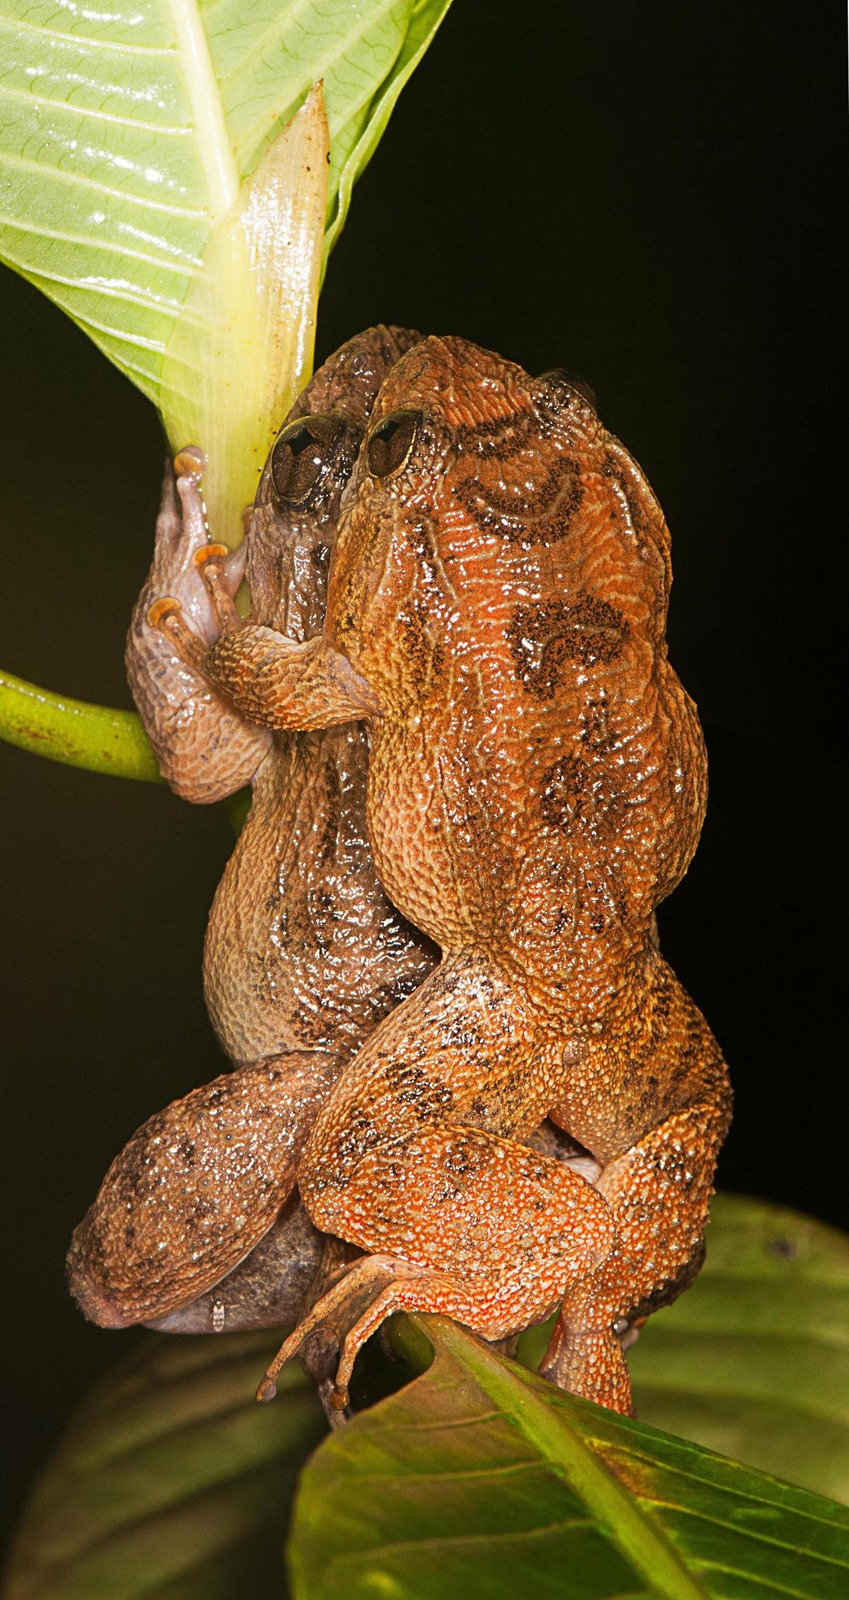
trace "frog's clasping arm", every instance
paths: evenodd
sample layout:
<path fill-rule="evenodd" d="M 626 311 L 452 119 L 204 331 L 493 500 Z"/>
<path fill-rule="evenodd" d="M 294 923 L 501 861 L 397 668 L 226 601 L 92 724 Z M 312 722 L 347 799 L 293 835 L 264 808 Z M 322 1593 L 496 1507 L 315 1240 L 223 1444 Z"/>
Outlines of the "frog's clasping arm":
<path fill-rule="evenodd" d="M 245 547 L 233 552 L 209 543 L 201 486 L 206 458 L 197 447 L 186 447 L 166 469 L 152 564 L 134 611 L 128 637 L 126 658 L 131 690 L 164 778 L 176 792 L 195 802 L 209 803 L 231 794 L 252 780 L 268 753 L 270 730 L 253 724 L 207 682 L 202 671 L 204 655 L 219 634 L 242 623 L 232 600 L 245 566 Z"/>
<path fill-rule="evenodd" d="M 186 664 L 201 672 L 212 687 L 228 696 L 238 710 L 255 724 L 272 728 L 304 731 L 380 715 L 380 703 L 367 681 L 356 673 L 349 660 L 320 637 L 300 644 L 264 625 L 248 623 L 227 629 L 211 648 L 187 623 L 180 601 L 171 595 L 157 600 L 148 613 L 149 624 L 165 633 Z M 218 547 L 211 546 L 198 562 L 204 581 L 213 593 Z"/>
<path fill-rule="evenodd" d="M 320 637 L 303 644 L 294 642 L 266 626 L 249 624 L 236 632 L 225 634 L 207 654 L 205 670 L 212 684 L 229 695 L 239 709 L 253 721 L 271 727 L 306 731 L 379 715 L 381 706 L 369 683 L 356 672 L 349 660 Z"/>

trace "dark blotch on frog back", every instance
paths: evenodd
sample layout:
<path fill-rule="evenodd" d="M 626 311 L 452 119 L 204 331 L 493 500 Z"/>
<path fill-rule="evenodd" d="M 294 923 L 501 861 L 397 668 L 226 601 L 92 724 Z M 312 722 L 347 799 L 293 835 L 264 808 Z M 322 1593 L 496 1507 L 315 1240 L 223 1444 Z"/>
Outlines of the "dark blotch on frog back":
<path fill-rule="evenodd" d="M 571 664 L 587 666 L 613 663 L 622 652 L 629 630 L 628 623 L 614 606 L 584 591 L 574 603 L 553 601 L 543 605 L 519 605 L 514 611 L 508 630 L 508 637 L 517 675 L 529 693 L 540 699 L 552 699 L 558 687 L 567 680 Z"/>

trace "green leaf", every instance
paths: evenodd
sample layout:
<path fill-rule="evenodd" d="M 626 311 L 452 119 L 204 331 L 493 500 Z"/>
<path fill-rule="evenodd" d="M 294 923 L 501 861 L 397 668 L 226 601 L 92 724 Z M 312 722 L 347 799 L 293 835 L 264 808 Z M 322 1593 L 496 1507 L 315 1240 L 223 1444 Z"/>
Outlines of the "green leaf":
<path fill-rule="evenodd" d="M 0 254 L 68 311 L 104 351 L 158 404 L 162 361 L 180 308 L 215 227 L 236 201 L 240 186 L 319 80 L 323 85 L 331 142 L 327 215 L 329 247 L 344 222 L 352 186 L 372 154 L 399 94 L 445 14 L 450 0 L 231 0 L 113 0 L 109 6 L 57 5 L 51 0 L 0 0 Z"/>
<path fill-rule="evenodd" d="M 526 1594 L 534 1600 L 642 1600 L 648 1596 L 671 1600 L 768 1600 L 773 1597 L 820 1600 L 845 1594 L 849 1585 L 849 1510 L 555 1390 L 439 1318 L 415 1319 L 434 1345 L 436 1358 L 426 1374 L 325 1441 L 307 1465 L 295 1508 L 291 1556 L 295 1600 L 367 1600 L 453 1600 L 458 1595 L 495 1600 Z"/>
<path fill-rule="evenodd" d="M 89 1396 L 36 1488 L 18 1531 L 3 1600 L 243 1600 L 250 1595 L 281 1595 L 282 1547 L 295 1478 L 304 1456 L 326 1429 L 319 1405 L 297 1366 L 288 1370 L 278 1406 L 257 1406 L 253 1390 L 277 1341 L 267 1333 L 204 1338 L 146 1335 L 140 1349 Z"/>
<path fill-rule="evenodd" d="M 240 509 L 252 499 L 274 428 L 310 375 L 320 270 L 345 220 L 354 182 L 373 154 L 399 94 L 448 10 L 448 0 L 260 0 L 117 0 L 106 10 L 42 0 L 0 0 L 0 256 L 66 310 L 161 410 L 172 449 L 200 440 L 210 455 L 204 490 L 212 535 L 235 546 L 241 537 Z M 7 675 L 0 686 L 0 736 L 53 759 L 134 777 L 157 777 L 137 718 L 50 695 Z"/>
<path fill-rule="evenodd" d="M 123 777 L 155 782 L 162 781 L 154 754 L 137 713 L 104 707 L 53 694 L 0 670 L 0 737 L 20 747 L 62 763 Z"/>
<path fill-rule="evenodd" d="M 652 1318 L 629 1357 L 640 1418 L 834 1498 L 849 1502 L 849 1237 L 809 1217 L 753 1199 L 719 1194 L 713 1202 L 706 1263 L 694 1286 L 670 1308 Z"/>
<path fill-rule="evenodd" d="M 42 0 L 0 0 L 0 255 L 57 301 L 160 408 L 172 449 L 200 442 L 210 458 L 203 488 L 213 536 L 235 546 L 241 538 L 241 509 L 252 500 L 273 432 L 311 372 L 321 262 L 345 220 L 352 186 L 376 147 L 401 88 L 432 37 L 451 0 L 254 0 L 118 0 L 107 10 Z"/>
<path fill-rule="evenodd" d="M 694 1285 L 671 1306 L 653 1315 L 628 1356 L 639 1419 L 814 1491 L 849 1503 L 849 1237 L 811 1218 L 757 1199 L 718 1194 L 712 1202 L 706 1262 Z M 550 1324 L 523 1335 L 519 1359 L 535 1369 L 548 1343 Z"/>

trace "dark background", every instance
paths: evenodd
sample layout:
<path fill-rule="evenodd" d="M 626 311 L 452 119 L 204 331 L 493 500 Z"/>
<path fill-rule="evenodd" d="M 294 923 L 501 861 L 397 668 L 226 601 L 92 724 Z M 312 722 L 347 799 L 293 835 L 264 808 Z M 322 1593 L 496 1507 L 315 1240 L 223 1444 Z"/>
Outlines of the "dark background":
<path fill-rule="evenodd" d="M 836 648 L 846 638 L 845 603 L 834 564 L 845 541 L 844 346 L 846 130 L 843 11 L 838 4 L 595 1 L 525 6 L 459 0 L 403 99 L 359 191 L 324 288 L 317 358 L 378 319 L 467 336 L 537 371 L 560 363 L 594 382 L 602 416 L 647 470 L 671 524 L 676 577 L 670 621 L 671 657 L 700 706 L 711 755 L 711 803 L 700 851 L 687 879 L 660 915 L 664 951 L 711 1021 L 731 1063 L 738 1108 L 718 1177 L 724 1188 L 770 1197 L 845 1226 L 843 974 L 837 943 L 845 918 L 837 886 L 847 787 Z M 144 1117 L 223 1068 L 203 1007 L 199 967 L 206 914 L 233 837 L 222 809 L 192 809 L 163 790 L 72 770 L 2 746 L 2 986 L 5 1390 L 16 1492 L 6 1500 L 11 1515 L 79 1395 L 134 1339 L 88 1327 L 64 1294 L 65 1245 L 113 1156 Z M 99 703 L 130 705 L 122 668 L 123 631 L 149 559 L 163 448 L 153 410 L 69 322 L 26 283 L 0 274 L 5 375 L 0 401 L 3 666 L 39 684 Z"/>

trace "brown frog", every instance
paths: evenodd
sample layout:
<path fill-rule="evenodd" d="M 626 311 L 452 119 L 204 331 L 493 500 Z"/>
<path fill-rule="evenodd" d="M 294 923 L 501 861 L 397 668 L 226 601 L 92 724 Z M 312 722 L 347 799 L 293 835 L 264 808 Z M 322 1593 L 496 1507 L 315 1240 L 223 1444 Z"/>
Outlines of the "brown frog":
<path fill-rule="evenodd" d="M 441 965 L 384 1019 L 328 1087 L 296 1165 L 300 1194 L 314 1225 L 363 1251 L 286 1340 L 259 1393 L 271 1396 L 278 1367 L 328 1323 L 344 1336 L 334 1398 L 341 1408 L 356 1351 L 386 1316 L 400 1308 L 446 1313 L 490 1339 L 502 1339 L 560 1309 L 543 1370 L 559 1384 L 623 1412 L 631 1406 L 628 1374 L 617 1332 L 679 1289 L 699 1266 L 715 1161 L 731 1115 L 726 1065 L 705 1021 L 655 947 L 652 912 L 685 873 L 698 839 L 705 801 L 705 753 L 695 710 L 667 661 L 664 633 L 670 577 L 668 529 L 646 479 L 583 394 L 558 372 L 536 378 L 463 340 L 430 338 L 412 346 L 384 378 L 341 510 L 322 635 L 294 643 L 261 618 L 230 629 L 209 649 L 174 609 L 167 619 L 182 651 L 250 721 L 275 729 L 319 729 L 364 718 L 369 722 L 368 831 L 379 877 L 393 903 L 442 949 Z M 597 1183 L 527 1141 L 547 1117 L 594 1157 Z"/>
<path fill-rule="evenodd" d="M 87 1317 L 109 1327 L 144 1321 L 173 1332 L 291 1324 L 304 1307 L 319 1266 L 321 1238 L 298 1202 L 295 1184 L 299 1154 L 323 1097 L 376 1023 L 433 968 L 437 949 L 394 910 L 378 881 L 367 843 L 365 816 L 366 733 L 358 722 L 310 733 L 273 732 L 246 719 L 173 644 L 168 623 L 179 605 L 206 648 L 224 628 L 241 624 L 232 599 L 246 562 L 253 621 L 302 642 L 321 632 L 328 566 L 339 506 L 377 390 L 395 361 L 419 336 L 406 330 L 377 328 L 349 342 L 314 376 L 277 439 L 246 521 L 246 543 L 235 557 L 208 542 L 201 492 L 204 458 L 199 450 L 184 450 L 166 477 L 153 564 L 133 616 L 126 655 L 131 686 L 163 771 L 174 790 L 194 801 L 211 802 L 252 783 L 252 807 L 215 899 L 206 940 L 204 975 L 208 1007 L 221 1042 L 237 1067 L 148 1120 L 113 1164 L 92 1207 L 73 1237 L 68 1264 L 71 1288 Z"/>

